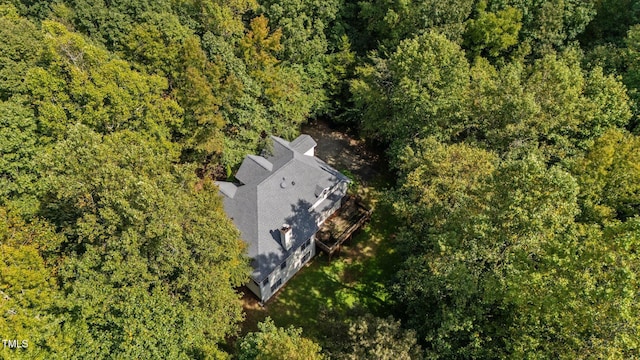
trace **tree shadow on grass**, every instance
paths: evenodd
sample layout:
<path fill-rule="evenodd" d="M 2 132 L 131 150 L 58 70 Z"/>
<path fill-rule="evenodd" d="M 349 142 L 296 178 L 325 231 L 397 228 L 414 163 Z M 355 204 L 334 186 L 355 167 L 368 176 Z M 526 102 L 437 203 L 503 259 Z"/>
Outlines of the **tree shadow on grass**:
<path fill-rule="evenodd" d="M 355 307 L 362 307 L 369 303 L 381 304 L 383 300 L 368 293 L 363 288 L 346 283 L 340 280 L 345 265 L 343 261 L 334 261 L 328 264 L 326 254 L 321 254 L 314 258 L 314 261 L 304 268 L 262 308 L 256 302 L 255 306 L 245 306 L 247 319 L 243 325 L 242 334 L 256 330 L 258 322 L 262 321 L 266 316 L 270 316 L 278 326 L 287 326 L 291 325 L 303 328 L 305 336 L 315 338 L 319 336 L 318 332 L 320 312 L 324 309 L 332 309 L 342 313 L 347 313 Z"/>
<path fill-rule="evenodd" d="M 396 250 L 395 235 L 397 223 L 393 216 L 392 205 L 387 201 L 379 201 L 369 224 L 351 240 L 351 244 L 345 247 L 340 256 L 334 257 L 329 264 L 326 254 L 320 254 L 294 276 L 263 308 L 257 305 L 245 309 L 247 316 L 242 333 L 256 330 L 259 322 L 269 315 L 278 326 L 294 326 L 303 328 L 305 337 L 321 338 L 320 314 L 323 310 L 330 309 L 337 313 L 347 316 L 356 309 L 363 309 L 376 315 L 387 316 L 391 305 L 387 289 L 393 280 L 398 266 L 401 262 Z"/>
<path fill-rule="evenodd" d="M 369 302 L 364 304 L 371 313 L 386 317 L 390 304 L 388 289 L 394 279 L 398 266 L 402 261 L 397 251 L 396 235 L 397 225 L 390 202 L 384 200 L 378 202 L 369 224 L 353 239 L 349 249 L 345 251 L 352 259 L 344 269 L 345 282 L 354 282 L 361 291 L 381 300 L 376 302 Z"/>

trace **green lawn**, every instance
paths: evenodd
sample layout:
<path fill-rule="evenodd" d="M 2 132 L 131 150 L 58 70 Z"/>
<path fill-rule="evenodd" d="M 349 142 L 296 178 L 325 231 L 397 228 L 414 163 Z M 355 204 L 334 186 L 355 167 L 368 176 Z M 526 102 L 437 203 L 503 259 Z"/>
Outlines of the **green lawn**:
<path fill-rule="evenodd" d="M 363 307 L 374 314 L 381 313 L 387 304 L 388 296 L 384 286 L 392 279 L 396 265 L 400 262 L 393 249 L 394 234 L 395 226 L 389 205 L 379 201 L 380 193 L 368 188 L 369 192 L 368 197 L 374 209 L 370 223 L 365 226 L 338 255 L 334 256 L 329 264 L 326 254 L 320 253 L 287 284 L 264 308 L 256 307 L 247 310 L 247 319 L 243 325 L 243 333 L 256 330 L 256 324 L 267 316 L 271 317 L 278 326 L 294 326 L 303 328 L 304 334 L 310 337 L 317 337 L 315 331 L 318 320 L 318 312 L 324 307 L 345 313 L 357 306 Z"/>

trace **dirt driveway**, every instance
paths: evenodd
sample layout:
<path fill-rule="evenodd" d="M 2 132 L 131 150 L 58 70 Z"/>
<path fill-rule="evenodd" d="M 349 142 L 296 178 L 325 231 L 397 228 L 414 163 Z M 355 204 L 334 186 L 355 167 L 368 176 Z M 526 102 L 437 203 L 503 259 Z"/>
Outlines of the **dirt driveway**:
<path fill-rule="evenodd" d="M 377 154 L 366 147 L 364 141 L 350 137 L 348 134 L 338 130 L 331 129 L 327 123 L 321 120 L 317 120 L 304 125 L 301 132 L 310 135 L 317 143 L 316 151 L 315 155 L 339 171 L 348 170 L 355 175 L 360 182 L 364 185 L 370 184 L 373 179 L 377 178 L 381 175 L 377 169 L 387 169 L 381 163 L 381 157 Z"/>

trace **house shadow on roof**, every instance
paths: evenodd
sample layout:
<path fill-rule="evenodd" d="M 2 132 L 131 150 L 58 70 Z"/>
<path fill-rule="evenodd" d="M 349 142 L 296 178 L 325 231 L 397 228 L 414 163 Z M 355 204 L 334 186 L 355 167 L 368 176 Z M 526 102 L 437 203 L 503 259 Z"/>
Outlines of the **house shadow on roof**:
<path fill-rule="evenodd" d="M 271 234 L 273 240 L 279 243 L 280 243 L 280 231 L 275 229 L 273 229 L 268 232 Z"/>
<path fill-rule="evenodd" d="M 261 269 L 260 275 L 256 280 L 261 281 L 294 252 L 305 242 L 318 231 L 317 221 L 319 216 L 315 211 L 309 211 L 312 205 L 310 202 L 300 199 L 295 204 L 291 204 L 291 210 L 290 215 L 285 218 L 283 223 L 278 226 L 286 225 L 290 226 L 292 230 L 292 236 L 293 242 L 291 248 L 287 251 L 284 247 L 281 240 L 279 228 L 269 230 L 270 240 L 274 241 L 279 245 L 282 252 L 274 252 L 262 253 L 254 257 L 252 264 L 255 268 Z"/>
<path fill-rule="evenodd" d="M 268 276 L 272 270 L 277 268 L 286 258 L 284 258 L 278 253 L 271 252 L 269 253 L 263 253 L 258 255 L 253 258 L 251 264 L 254 269 L 263 269 L 263 272 L 260 273 L 260 276 L 256 275 L 256 281 L 261 282 Z"/>
<path fill-rule="evenodd" d="M 318 231 L 317 222 L 319 218 L 319 214 L 312 209 L 311 208 L 313 204 L 300 198 L 295 204 L 291 204 L 291 214 L 285 218 L 285 223 L 292 227 L 295 244 L 297 244 L 305 241 Z"/>

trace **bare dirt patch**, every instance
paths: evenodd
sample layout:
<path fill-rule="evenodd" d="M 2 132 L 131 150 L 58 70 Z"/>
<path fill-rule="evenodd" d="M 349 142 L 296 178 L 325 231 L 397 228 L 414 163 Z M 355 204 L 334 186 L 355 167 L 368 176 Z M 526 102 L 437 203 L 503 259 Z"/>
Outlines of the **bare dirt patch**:
<path fill-rule="evenodd" d="M 381 156 L 366 146 L 365 141 L 351 136 L 339 130 L 332 129 L 327 122 L 320 120 L 316 120 L 308 124 L 305 124 L 302 128 L 302 132 L 309 135 L 314 138 L 317 143 L 316 152 L 316 156 L 320 158 L 339 171 L 348 170 L 357 177 L 357 179 L 365 185 L 369 184 L 376 178 L 380 176 L 380 172 L 376 169 L 384 169 L 384 166 L 380 166 Z"/>

